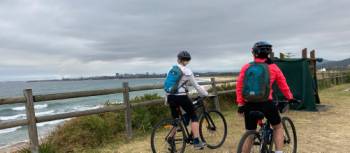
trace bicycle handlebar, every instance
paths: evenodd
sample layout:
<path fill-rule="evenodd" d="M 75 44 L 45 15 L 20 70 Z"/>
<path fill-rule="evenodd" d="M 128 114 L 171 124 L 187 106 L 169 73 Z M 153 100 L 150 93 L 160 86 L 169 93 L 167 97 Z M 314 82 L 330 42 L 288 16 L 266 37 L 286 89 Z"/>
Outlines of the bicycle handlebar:
<path fill-rule="evenodd" d="M 286 100 L 275 100 L 272 102 L 279 103 L 283 103 L 294 104 L 298 104 L 302 103 L 302 101 L 297 99 L 294 99 L 290 101 Z"/>

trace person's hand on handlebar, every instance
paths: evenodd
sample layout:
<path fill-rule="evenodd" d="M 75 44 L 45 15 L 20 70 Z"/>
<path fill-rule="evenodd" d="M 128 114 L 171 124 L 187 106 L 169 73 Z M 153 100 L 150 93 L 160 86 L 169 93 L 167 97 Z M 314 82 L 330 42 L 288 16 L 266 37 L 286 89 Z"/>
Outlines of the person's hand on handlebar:
<path fill-rule="evenodd" d="M 247 108 L 243 105 L 238 105 L 238 107 L 237 112 L 239 116 L 243 117 L 244 116 L 245 108 Z"/>
<path fill-rule="evenodd" d="M 288 102 L 290 103 L 299 104 L 302 102 L 299 100 L 294 98 L 292 100 L 291 98 Z"/>

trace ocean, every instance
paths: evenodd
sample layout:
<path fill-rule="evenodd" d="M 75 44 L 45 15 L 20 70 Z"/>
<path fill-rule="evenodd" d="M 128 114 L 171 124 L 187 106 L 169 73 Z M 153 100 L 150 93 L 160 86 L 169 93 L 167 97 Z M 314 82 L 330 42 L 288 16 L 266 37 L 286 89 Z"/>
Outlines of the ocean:
<path fill-rule="evenodd" d="M 101 89 L 105 89 L 122 87 L 122 83 L 127 80 L 130 86 L 146 85 L 159 84 L 163 82 L 163 79 L 134 79 L 126 80 L 122 79 L 114 80 L 93 80 L 71 81 L 62 81 L 40 82 L 0 82 L 0 96 L 1 98 L 17 96 L 22 96 L 23 89 L 33 89 L 34 95 L 39 94 L 45 94 L 78 91 Z M 37 116 L 57 114 L 59 113 L 79 111 L 93 109 L 101 107 L 107 102 L 117 103 L 121 103 L 123 98 L 122 94 L 112 94 L 112 95 L 88 97 L 53 101 L 35 103 L 35 111 Z M 0 130 L 0 148 L 6 147 L 6 146 L 26 141 L 28 138 L 27 126 L 21 126 L 8 129 Z M 0 105 L 0 122 L 5 121 L 19 119 L 26 119 L 26 114 L 24 104 L 17 104 L 13 105 Z M 56 120 L 37 124 L 39 136 L 42 137 L 46 135 L 58 125 L 63 123 L 66 120 Z M 147 93 L 157 93 L 162 96 L 164 95 L 163 90 L 152 90 L 148 91 L 130 92 L 131 99 L 136 96 L 141 96 Z"/>

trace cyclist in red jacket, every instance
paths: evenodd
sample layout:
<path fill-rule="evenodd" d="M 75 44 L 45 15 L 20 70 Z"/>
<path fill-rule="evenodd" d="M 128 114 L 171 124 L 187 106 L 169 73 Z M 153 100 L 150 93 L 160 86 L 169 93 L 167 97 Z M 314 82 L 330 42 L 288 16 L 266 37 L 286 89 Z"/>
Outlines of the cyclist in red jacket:
<path fill-rule="evenodd" d="M 257 121 L 249 115 L 249 111 L 259 111 L 263 112 L 266 118 L 271 122 L 273 129 L 273 134 L 276 145 L 276 149 L 275 153 L 282 153 L 283 144 L 284 144 L 283 128 L 281 122 L 281 118 L 277 108 L 272 102 L 272 92 L 273 94 L 272 85 L 275 81 L 276 82 L 281 91 L 285 97 L 285 98 L 289 100 L 293 100 L 293 96 L 290 90 L 285 78 L 283 74 L 276 64 L 274 64 L 268 56 L 272 51 L 272 45 L 266 42 L 261 41 L 254 44 L 252 49 L 252 53 L 254 57 L 254 63 L 266 63 L 269 75 L 269 83 L 270 88 L 268 96 L 268 100 L 259 102 L 253 102 L 251 103 L 244 98 L 243 93 L 245 75 L 247 70 L 251 64 L 247 64 L 243 66 L 238 77 L 237 82 L 236 89 L 238 108 L 238 113 L 245 118 L 245 126 L 246 130 L 256 130 L 257 126 Z M 243 150 L 250 150 L 250 147 Z"/>

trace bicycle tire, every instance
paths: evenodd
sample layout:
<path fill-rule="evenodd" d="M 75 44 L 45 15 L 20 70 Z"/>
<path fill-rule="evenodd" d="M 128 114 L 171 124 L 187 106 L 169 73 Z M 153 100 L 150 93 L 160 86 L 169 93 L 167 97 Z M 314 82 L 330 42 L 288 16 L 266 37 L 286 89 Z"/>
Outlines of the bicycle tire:
<path fill-rule="evenodd" d="M 202 140 L 202 141 L 206 142 L 208 148 L 213 149 L 219 148 L 219 147 L 223 145 L 226 139 L 227 135 L 227 123 L 225 117 L 219 111 L 213 110 L 211 110 L 207 112 L 204 112 L 202 116 L 200 118 L 199 129 L 199 133 Z M 213 143 L 204 136 L 204 130 L 208 130 L 209 133 L 213 134 L 213 132 L 216 132 L 218 123 L 214 123 L 217 121 L 220 121 L 223 127 L 223 134 L 217 143 Z M 215 122 L 212 117 L 215 115 L 213 114 L 217 115 L 218 118 L 217 118 Z M 213 128 L 212 124 L 216 124 L 216 128 Z M 202 125 L 207 122 L 207 126 Z"/>
<path fill-rule="evenodd" d="M 243 150 L 245 143 L 250 136 L 254 137 L 253 138 L 253 144 L 252 142 L 253 147 L 255 145 L 259 145 L 258 150 L 255 151 L 257 152 L 251 152 L 251 151 L 250 149 L 250 153 L 259 153 L 261 152 L 260 148 L 261 140 L 260 136 L 258 132 L 253 130 L 248 130 L 250 131 L 246 131 L 241 138 L 237 149 L 237 153 L 242 153 L 243 151 Z"/>
<path fill-rule="evenodd" d="M 288 136 L 286 137 L 289 137 L 289 139 L 293 139 L 292 142 L 293 140 L 293 148 L 290 153 L 297 153 L 297 138 L 296 129 L 294 124 L 290 118 L 288 117 L 282 117 L 282 123 L 284 130 L 284 134 Z M 285 143 L 288 143 L 288 140 L 285 140 Z M 284 152 L 288 153 L 289 152 L 284 150 Z M 290 126 L 287 126 L 288 123 Z M 291 130 L 292 133 L 290 133 L 290 130 Z M 289 130 L 288 127 L 290 127 L 290 128 Z M 292 135 L 292 138 L 291 137 Z"/>
<path fill-rule="evenodd" d="M 154 127 L 152 131 L 151 138 L 151 148 L 153 153 L 164 153 L 161 151 L 157 151 L 157 146 L 155 144 L 156 140 L 155 140 L 158 130 L 161 130 L 162 126 L 173 126 L 176 121 L 173 119 L 172 119 L 168 118 L 170 119 L 164 119 L 157 123 Z M 165 132 L 168 133 L 170 133 L 171 130 L 174 130 L 174 128 L 180 127 L 181 131 L 182 143 L 181 150 L 177 151 L 175 151 L 169 150 L 170 153 L 183 153 L 185 151 L 186 145 L 185 136 L 185 132 L 182 125 L 181 124 L 177 124 L 177 127 L 172 127 L 169 132 Z M 169 143 L 165 141 L 165 137 L 164 139 L 164 143 Z M 166 150 L 165 152 L 167 152 Z"/>

